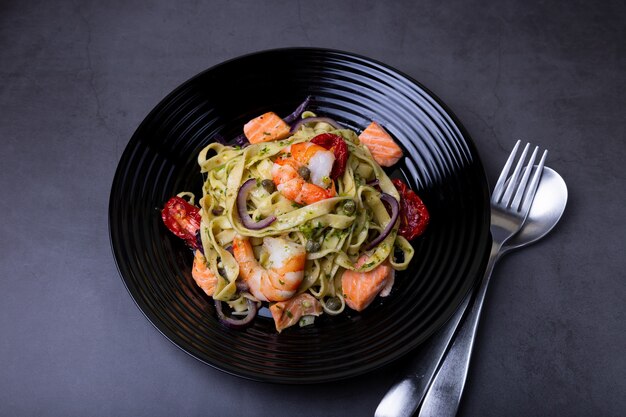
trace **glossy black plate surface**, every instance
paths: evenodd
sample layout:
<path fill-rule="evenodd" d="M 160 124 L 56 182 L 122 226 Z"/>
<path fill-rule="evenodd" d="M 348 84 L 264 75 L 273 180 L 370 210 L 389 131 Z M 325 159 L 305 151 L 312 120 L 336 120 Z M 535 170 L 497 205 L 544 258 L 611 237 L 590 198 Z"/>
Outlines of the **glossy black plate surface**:
<path fill-rule="evenodd" d="M 112 249 L 121 275 L 136 304 L 161 333 L 190 355 L 225 372 L 256 380 L 289 383 L 316 383 L 355 376 L 385 365 L 414 349 L 446 322 L 483 270 L 489 244 L 489 217 L 488 188 L 478 153 L 465 130 L 440 101 L 412 79 L 387 66 L 359 56 L 337 51 L 298 48 L 266 51 L 228 61 L 202 73 L 181 85 L 156 106 L 137 129 L 123 154 L 115 176 L 110 197 L 109 220 Z M 184 190 L 200 193 L 202 181 L 196 162 L 197 153 L 218 134 L 231 139 L 241 133 L 244 122 L 270 109 L 285 117 L 308 95 L 314 96 L 310 109 L 360 132 L 372 119 L 377 121 L 401 143 L 406 156 L 391 172 L 392 176 L 404 178 L 422 198 L 432 214 L 428 231 L 414 242 L 416 253 L 409 270 L 398 274 L 391 296 L 377 300 L 363 312 L 325 318 L 306 328 L 293 327 L 277 335 L 271 319 L 258 318 L 253 326 L 243 331 L 226 329 L 216 320 L 213 304 L 191 280 L 192 252 L 162 225 L 159 210 L 169 197 Z"/>

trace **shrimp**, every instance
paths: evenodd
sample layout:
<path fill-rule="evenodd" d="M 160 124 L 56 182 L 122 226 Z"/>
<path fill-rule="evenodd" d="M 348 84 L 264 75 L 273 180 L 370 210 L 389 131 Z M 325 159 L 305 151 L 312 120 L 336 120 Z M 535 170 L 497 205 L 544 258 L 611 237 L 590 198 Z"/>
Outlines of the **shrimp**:
<path fill-rule="evenodd" d="M 345 299 L 347 305 L 354 310 L 361 311 L 367 307 L 374 300 L 377 295 L 384 297 L 389 294 L 393 285 L 395 276 L 395 271 L 387 261 L 368 272 L 362 272 L 347 270 L 342 274 L 342 289 Z M 356 266 L 358 267 L 364 264 L 368 257 L 363 256 L 357 261 Z"/>
<path fill-rule="evenodd" d="M 285 197 L 299 204 L 307 205 L 336 196 L 334 182 L 329 178 L 335 159 L 333 152 L 311 142 L 303 142 L 289 146 L 284 152 L 274 163 L 272 170 L 273 180 L 279 192 Z M 300 167 L 307 167 L 310 174 L 309 183 L 299 174 Z"/>
<path fill-rule="evenodd" d="M 269 269 L 264 268 L 256 259 L 250 243 L 248 239 L 237 235 L 233 241 L 233 254 L 240 268 L 240 274 L 243 280 L 248 284 L 251 294 L 259 300 L 264 301 L 284 301 L 290 299 L 296 292 L 303 280 L 306 257 L 306 252 L 303 245 L 280 238 L 264 237 L 263 245 L 269 254 Z"/>
<path fill-rule="evenodd" d="M 192 277 L 200 288 L 202 288 L 207 295 L 212 296 L 214 293 L 217 282 L 217 278 L 206 262 L 205 258 L 202 254 L 200 250 L 196 250 L 192 270 Z"/>

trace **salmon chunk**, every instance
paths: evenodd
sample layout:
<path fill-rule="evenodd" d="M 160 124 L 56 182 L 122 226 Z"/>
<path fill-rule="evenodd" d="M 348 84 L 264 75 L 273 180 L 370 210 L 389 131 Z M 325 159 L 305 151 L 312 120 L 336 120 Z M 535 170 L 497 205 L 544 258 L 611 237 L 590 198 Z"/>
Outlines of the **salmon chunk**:
<path fill-rule="evenodd" d="M 371 122 L 369 126 L 359 135 L 359 140 L 368 148 L 374 159 L 378 164 L 385 167 L 389 167 L 398 162 L 403 155 L 402 149 L 399 146 L 387 132 L 379 125 L 375 122 Z"/>
<path fill-rule="evenodd" d="M 370 305 L 377 295 L 385 296 L 389 294 L 394 281 L 395 273 L 389 262 L 385 262 L 369 272 L 362 272 L 347 270 L 342 274 L 342 289 L 346 303 L 352 309 L 360 312 Z M 357 267 L 364 263 L 365 258 L 361 258 L 357 263 Z"/>
<path fill-rule="evenodd" d="M 279 116 L 272 112 L 268 112 L 260 116 L 251 120 L 243 126 L 244 133 L 247 138 L 252 144 L 271 141 L 285 138 L 289 136 L 290 132 L 290 128 Z"/>
<path fill-rule="evenodd" d="M 275 322 L 275 326 L 278 332 L 297 323 L 302 316 L 308 315 L 319 316 L 322 312 L 322 307 L 319 301 L 314 297 L 307 293 L 302 293 L 286 301 L 278 302 L 270 306 L 270 311 Z"/>

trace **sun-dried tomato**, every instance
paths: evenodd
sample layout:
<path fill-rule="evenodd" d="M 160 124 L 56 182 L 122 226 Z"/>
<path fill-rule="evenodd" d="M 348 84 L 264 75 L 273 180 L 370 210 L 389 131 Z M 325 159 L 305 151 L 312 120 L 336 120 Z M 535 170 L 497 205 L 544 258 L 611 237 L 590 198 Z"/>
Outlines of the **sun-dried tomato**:
<path fill-rule="evenodd" d="M 344 140 L 341 136 L 329 133 L 326 133 L 315 136 L 311 141 L 311 142 L 325 148 L 325 149 L 333 151 L 335 159 L 330 175 L 331 179 L 335 180 L 344 174 L 349 152 L 346 144 Z"/>
<path fill-rule="evenodd" d="M 430 218 L 428 210 L 420 198 L 415 192 L 408 187 L 406 183 L 399 179 L 393 179 L 392 181 L 400 195 L 400 222 L 399 234 L 408 240 L 412 240 L 423 233 L 427 226 Z"/>
<path fill-rule="evenodd" d="M 176 196 L 168 200 L 161 212 L 162 219 L 167 228 L 178 237 L 184 240 L 189 247 L 199 250 L 200 246 L 196 235 L 200 227 L 201 220 L 200 209 L 190 204 L 181 197 Z"/>

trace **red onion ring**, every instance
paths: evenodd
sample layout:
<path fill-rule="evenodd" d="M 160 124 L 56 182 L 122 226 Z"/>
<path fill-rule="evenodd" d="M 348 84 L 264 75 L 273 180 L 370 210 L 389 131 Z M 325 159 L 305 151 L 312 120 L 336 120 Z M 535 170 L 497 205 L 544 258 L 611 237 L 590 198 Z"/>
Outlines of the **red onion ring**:
<path fill-rule="evenodd" d="M 310 96 L 311 95 L 307 96 L 303 103 L 300 104 L 290 115 L 286 116 L 283 120 L 285 123 L 290 124 L 294 122 L 306 109 L 309 105 L 311 101 L 312 97 Z"/>
<path fill-rule="evenodd" d="M 331 125 L 336 129 L 341 129 L 342 127 L 334 120 L 330 118 L 326 117 L 311 117 L 305 118 L 300 120 L 294 124 L 291 128 L 290 133 L 294 133 L 300 129 L 304 124 L 308 123 L 319 122 L 323 122 Z"/>
<path fill-rule="evenodd" d="M 365 247 L 365 250 L 369 250 L 375 247 L 387 237 L 393 228 L 399 216 L 399 204 L 397 200 L 392 196 L 385 193 L 381 193 L 380 198 L 383 201 L 387 202 L 391 207 L 391 218 L 390 220 L 382 232 L 371 242 Z"/>
<path fill-rule="evenodd" d="M 246 206 L 247 197 L 250 189 L 256 185 L 256 179 L 248 179 L 239 189 L 236 202 L 238 213 L 242 223 L 247 228 L 253 230 L 258 230 L 267 227 L 276 220 L 276 217 L 272 215 L 256 223 L 247 213 Z"/>
<path fill-rule="evenodd" d="M 216 311 L 220 322 L 226 326 L 233 329 L 240 329 L 249 325 L 256 316 L 258 310 L 257 305 L 253 300 L 247 299 L 248 311 L 247 315 L 240 319 L 236 319 L 231 317 L 227 317 L 224 313 L 222 307 L 222 301 L 214 300 L 215 304 Z"/>

